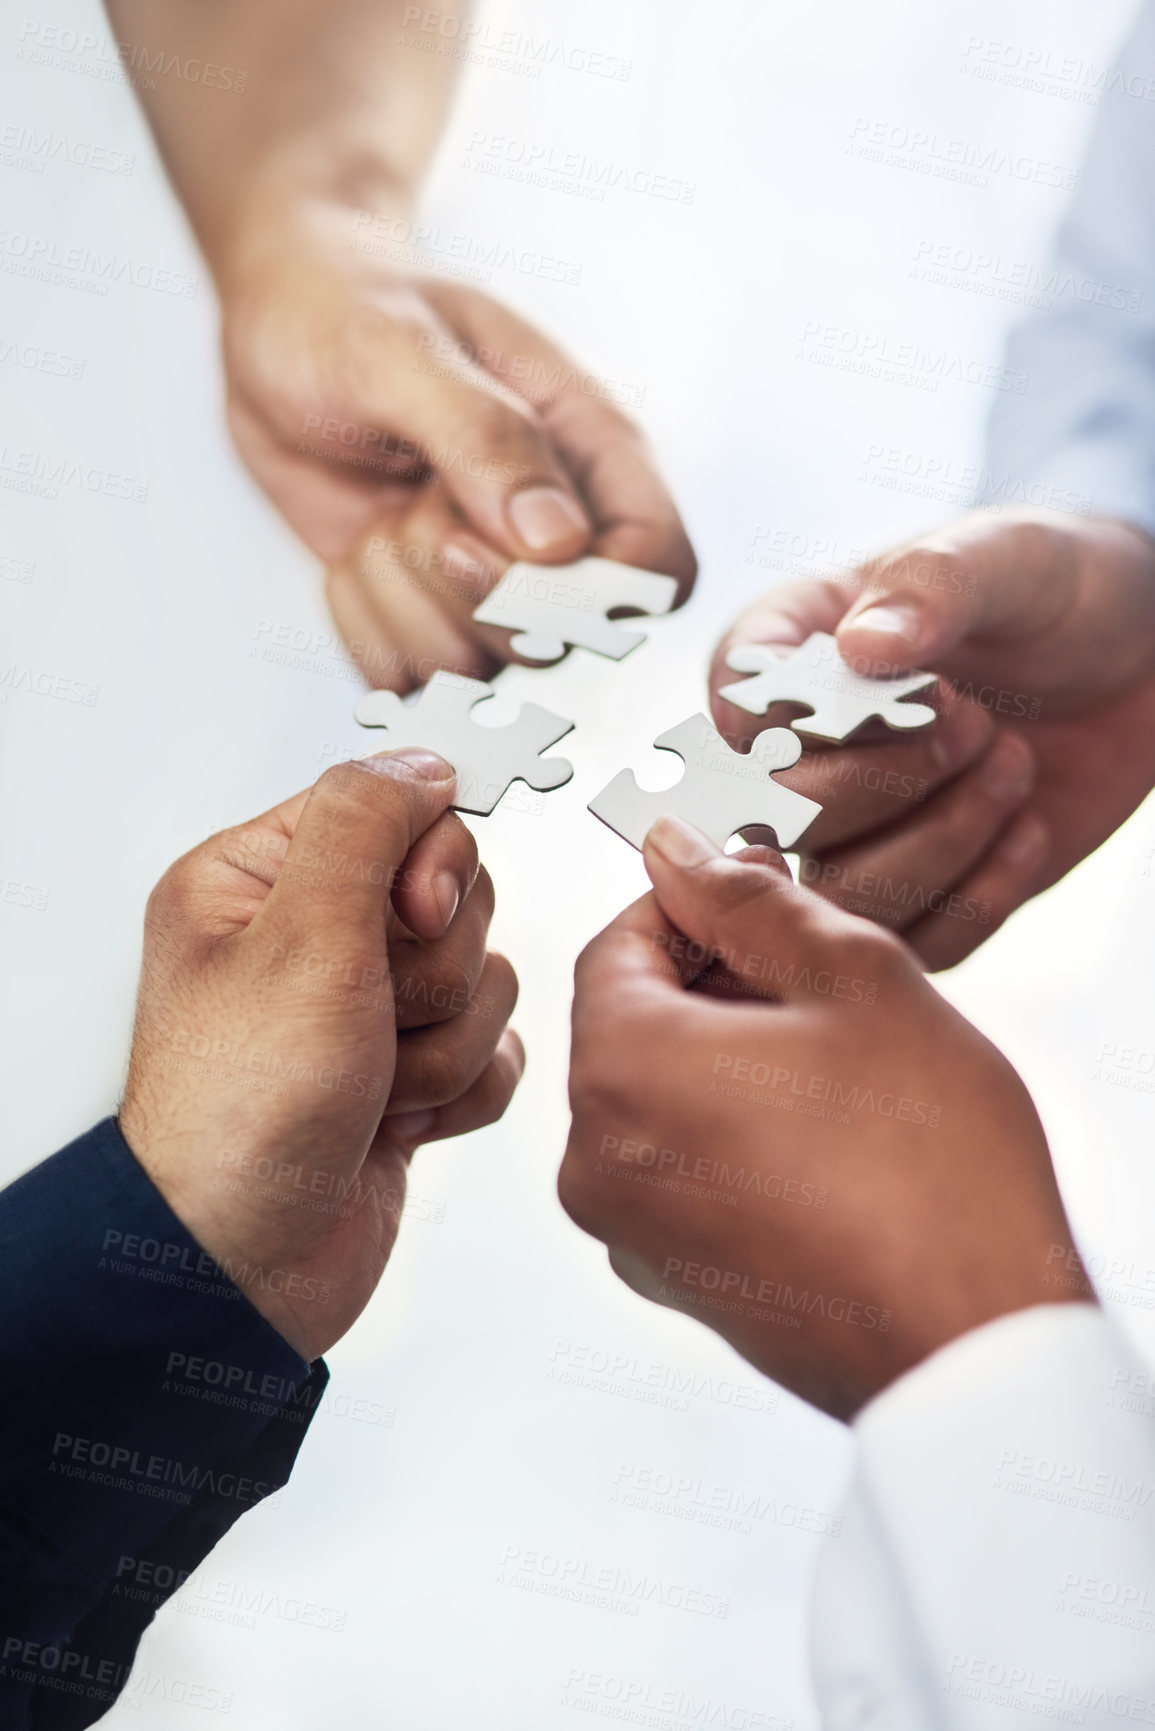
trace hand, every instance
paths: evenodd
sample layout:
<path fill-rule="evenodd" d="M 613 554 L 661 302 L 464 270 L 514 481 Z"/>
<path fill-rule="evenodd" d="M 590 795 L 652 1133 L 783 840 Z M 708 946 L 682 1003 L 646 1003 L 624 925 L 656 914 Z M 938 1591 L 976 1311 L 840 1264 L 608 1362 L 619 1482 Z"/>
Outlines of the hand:
<path fill-rule="evenodd" d="M 978 512 L 870 562 L 840 581 L 783 584 L 740 618 L 717 649 L 711 674 L 714 718 L 731 741 L 783 722 L 783 708 L 756 720 L 718 697 L 719 687 L 736 679 L 725 659 L 740 642 L 798 644 L 813 630 L 832 631 L 850 664 L 889 673 L 925 666 L 954 684 L 942 719 L 927 731 L 898 737 L 880 725 L 847 747 L 809 751 L 785 781 L 828 806 L 804 840 L 803 881 L 839 904 L 899 929 L 929 968 L 950 967 L 974 950 L 1019 904 L 1056 881 L 1118 828 L 1155 784 L 1155 543 L 1128 524 L 1102 519 Z"/>
<path fill-rule="evenodd" d="M 612 1266 L 637 1290 L 707 1322 L 762 1371 L 829 1413 L 847 1419 L 892 1380 L 959 1335 L 1011 1310 L 1088 1296 L 1082 1279 L 1071 1285 L 1071 1239 L 1039 1122 L 1026 1091 L 1006 1060 L 932 988 L 898 939 L 794 886 L 779 857 L 766 848 L 726 857 L 690 825 L 663 818 L 646 838 L 645 861 L 654 888 L 594 940 L 578 962 L 571 1079 L 572 1127 L 558 1182 L 562 1203 L 579 1225 L 608 1244 Z"/>
<path fill-rule="evenodd" d="M 404 691 L 426 680 L 439 665 L 486 677 L 509 657 L 509 633 L 472 624 L 471 612 L 514 559 L 558 564 L 592 552 L 676 576 L 684 599 L 694 578 L 695 559 L 675 508 L 638 430 L 608 398 L 605 389 L 523 320 L 480 292 L 388 260 L 406 257 L 411 226 L 320 201 L 252 238 L 221 279 L 229 421 L 241 456 L 292 527 L 329 566 L 328 594 L 335 621 L 372 684 Z"/>
<path fill-rule="evenodd" d="M 120 1127 L 135 1156 L 189 1230 L 304 1359 L 312 1360 L 342 1336 L 361 1312 L 380 1278 L 397 1233 L 409 1160 L 417 1144 L 478 1128 L 502 1115 L 522 1071 L 522 1044 L 505 1026 L 517 996 L 516 976 L 505 958 L 485 952 L 494 894 L 468 831 L 447 809 L 456 785 L 447 764 L 429 752 L 405 751 L 332 767 L 312 787 L 241 828 L 217 834 L 171 867 L 150 897 L 135 1031 Z"/>

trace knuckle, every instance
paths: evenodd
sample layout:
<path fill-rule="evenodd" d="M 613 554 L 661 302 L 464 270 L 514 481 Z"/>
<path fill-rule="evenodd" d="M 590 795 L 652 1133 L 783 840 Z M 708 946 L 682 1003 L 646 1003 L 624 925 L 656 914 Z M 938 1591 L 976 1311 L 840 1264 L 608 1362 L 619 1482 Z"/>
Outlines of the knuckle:
<path fill-rule="evenodd" d="M 529 404 L 493 392 L 478 390 L 470 393 L 461 406 L 453 434 L 465 455 L 484 456 L 494 451 L 512 447 L 523 450 L 539 441 L 541 434 L 534 411 Z"/>
<path fill-rule="evenodd" d="M 516 1089 L 518 1077 L 511 1070 L 494 1062 L 489 1066 L 475 1090 L 475 1108 L 471 1115 L 474 1127 L 479 1128 L 497 1122 L 504 1114 Z"/>
<path fill-rule="evenodd" d="M 421 1092 L 423 1104 L 429 1106 L 446 1105 L 458 1099 L 466 1090 L 471 1080 L 463 1055 L 453 1043 L 431 1043 L 425 1054 L 421 1076 Z"/>
<path fill-rule="evenodd" d="M 604 1213 L 604 1200 L 602 1189 L 585 1160 L 573 1153 L 571 1145 L 567 1150 L 559 1169 L 557 1181 L 557 1194 L 563 1210 L 578 1227 L 592 1235 L 598 1235 L 598 1228 Z"/>
<path fill-rule="evenodd" d="M 874 980 L 891 981 L 905 973 L 911 965 L 909 950 L 900 937 L 888 927 L 849 915 L 846 928 L 840 940 L 840 951 L 856 972 Z"/>
<path fill-rule="evenodd" d="M 350 760 L 327 767 L 314 785 L 313 797 L 325 810 L 343 811 L 354 817 L 369 816 L 382 830 L 382 840 L 405 840 L 408 835 L 408 785 L 392 775 L 382 773 L 372 760 Z"/>
<path fill-rule="evenodd" d="M 519 995 L 519 981 L 514 967 L 505 956 L 495 952 L 488 952 L 477 993 L 478 1005 L 482 1018 L 499 1020 L 504 1026 L 513 1012 Z"/>
<path fill-rule="evenodd" d="M 196 904 L 198 886 L 197 856 L 195 851 L 177 860 L 163 874 L 149 895 L 146 907 L 146 922 L 150 927 L 160 923 L 168 923 L 190 916 Z"/>

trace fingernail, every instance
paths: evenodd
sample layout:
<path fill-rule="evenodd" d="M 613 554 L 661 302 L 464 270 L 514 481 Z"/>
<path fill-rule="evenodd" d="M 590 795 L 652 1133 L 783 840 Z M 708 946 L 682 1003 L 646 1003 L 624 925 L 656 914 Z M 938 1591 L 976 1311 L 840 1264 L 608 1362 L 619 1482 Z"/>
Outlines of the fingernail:
<path fill-rule="evenodd" d="M 446 929 L 454 917 L 460 902 L 460 887 L 455 877 L 449 871 L 440 871 L 434 875 L 432 885 L 435 898 Z"/>
<path fill-rule="evenodd" d="M 572 497 L 560 489 L 549 487 L 534 487 L 515 493 L 510 500 L 508 510 L 513 527 L 520 540 L 534 552 L 543 552 L 563 544 L 572 543 L 576 536 L 588 537 L 590 526 L 584 513 Z"/>
<path fill-rule="evenodd" d="M 983 761 L 980 773 L 987 790 L 999 801 L 1011 801 L 1025 797 L 1033 782 L 1033 764 L 1029 753 L 1014 735 L 1005 735 L 998 739 Z"/>
<path fill-rule="evenodd" d="M 900 638 L 909 643 L 916 643 L 921 633 L 922 623 L 920 614 L 914 609 L 899 605 L 879 605 L 867 608 L 845 627 L 846 631 L 863 629 L 878 634 Z"/>
<path fill-rule="evenodd" d="M 451 765 L 442 757 L 426 748 L 416 747 L 404 747 L 384 755 L 388 763 L 410 769 L 415 776 L 428 781 L 444 781 L 452 777 L 455 773 Z"/>
<path fill-rule="evenodd" d="M 657 819 L 650 829 L 646 839 L 664 859 L 679 867 L 691 867 L 721 856 L 722 851 L 700 830 L 676 816 L 666 815 Z"/>

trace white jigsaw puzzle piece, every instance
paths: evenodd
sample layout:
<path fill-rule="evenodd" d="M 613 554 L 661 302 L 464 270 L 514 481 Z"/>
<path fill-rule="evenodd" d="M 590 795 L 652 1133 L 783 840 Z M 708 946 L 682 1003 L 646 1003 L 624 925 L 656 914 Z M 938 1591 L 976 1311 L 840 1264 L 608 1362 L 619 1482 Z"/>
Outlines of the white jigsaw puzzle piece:
<path fill-rule="evenodd" d="M 500 726 L 481 725 L 475 718 L 475 709 L 495 695 L 490 684 L 441 671 L 435 674 L 414 700 L 406 701 L 390 691 L 375 690 L 362 695 L 355 708 L 355 719 L 363 726 L 384 728 L 388 731 L 387 750 L 416 745 L 435 751 L 453 767 L 458 778 L 453 808 L 477 815 L 489 815 L 514 781 L 520 780 L 542 793 L 564 785 L 573 777 L 573 765 L 564 758 L 541 759 L 540 754 L 573 730 L 574 723 L 535 704 L 522 705 L 516 720 Z"/>
<path fill-rule="evenodd" d="M 697 713 L 655 739 L 654 747 L 675 752 L 685 760 L 685 773 L 675 786 L 655 793 L 639 787 L 632 770 L 623 770 L 588 804 L 591 812 L 639 850 L 652 823 L 662 815 L 677 815 L 702 830 L 721 848 L 738 832 L 772 832 L 779 848 L 791 848 L 822 810 L 821 805 L 772 780 L 772 774 L 795 765 L 803 749 L 798 736 L 786 729 L 768 729 L 755 737 L 751 751 L 745 755 L 732 751 L 705 715 Z"/>
<path fill-rule="evenodd" d="M 589 557 L 564 566 L 543 566 L 519 561 L 512 566 L 472 615 L 478 622 L 514 631 L 511 648 L 528 660 L 550 663 L 561 658 L 569 646 L 585 648 L 618 661 L 645 640 L 646 633 L 606 618 L 609 611 L 626 606 L 651 615 L 669 612 L 677 595 L 677 582 L 671 577 L 642 570 L 606 558 Z"/>
<path fill-rule="evenodd" d="M 816 631 L 795 649 L 786 651 L 763 645 L 742 645 L 731 652 L 726 663 L 731 670 L 755 676 L 723 687 L 718 695 L 753 715 L 762 715 L 775 701 L 805 704 L 814 712 L 791 722 L 792 730 L 832 743 L 841 743 L 868 720 L 878 718 L 894 729 L 907 730 L 924 727 L 936 720 L 936 712 L 927 705 L 898 701 L 935 683 L 936 675 L 922 670 L 894 678 L 871 678 L 858 674 L 841 658 L 834 636 Z"/>

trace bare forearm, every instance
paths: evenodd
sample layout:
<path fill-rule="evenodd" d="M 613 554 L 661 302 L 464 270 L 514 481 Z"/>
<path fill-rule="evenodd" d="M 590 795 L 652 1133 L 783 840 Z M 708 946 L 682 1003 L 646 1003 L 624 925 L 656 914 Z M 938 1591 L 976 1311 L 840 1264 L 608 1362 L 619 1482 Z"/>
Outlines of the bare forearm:
<path fill-rule="evenodd" d="M 406 0 L 232 0 L 225 6 L 202 0 L 105 0 L 117 39 L 195 61 L 244 69 L 244 90 L 215 88 L 175 76 L 158 78 L 139 93 L 166 166 L 214 272 L 225 275 L 255 238 L 284 221 L 293 222 L 309 204 L 341 204 L 405 212 L 435 148 L 452 92 L 455 62 L 439 51 L 439 37 L 424 34 Z"/>

